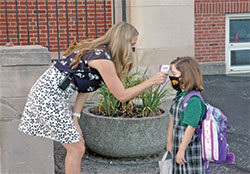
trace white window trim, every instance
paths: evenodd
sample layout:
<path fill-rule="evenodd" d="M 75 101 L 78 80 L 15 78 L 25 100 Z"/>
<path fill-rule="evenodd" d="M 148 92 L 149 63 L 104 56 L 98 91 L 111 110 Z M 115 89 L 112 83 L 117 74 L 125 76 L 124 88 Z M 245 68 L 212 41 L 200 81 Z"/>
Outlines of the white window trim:
<path fill-rule="evenodd" d="M 225 47 L 226 65 L 226 73 L 241 73 L 250 72 L 250 66 L 243 66 L 231 67 L 231 50 L 243 50 L 250 49 L 250 43 L 229 43 L 229 21 L 232 19 L 250 19 L 250 14 L 244 13 L 240 13 L 242 14 L 227 14 L 226 17 L 226 25 L 225 30 L 226 28 L 225 35 Z"/>

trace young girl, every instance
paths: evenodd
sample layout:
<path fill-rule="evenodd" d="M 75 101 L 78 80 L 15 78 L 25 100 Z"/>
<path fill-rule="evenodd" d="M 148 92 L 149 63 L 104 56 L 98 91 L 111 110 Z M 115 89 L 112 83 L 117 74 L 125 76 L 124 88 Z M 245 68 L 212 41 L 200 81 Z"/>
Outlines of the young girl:
<path fill-rule="evenodd" d="M 205 107 L 203 103 L 199 97 L 195 96 L 191 97 L 186 107 L 185 114 L 183 111 L 182 104 L 184 100 L 186 95 L 192 90 L 200 91 L 200 92 L 204 90 L 202 80 L 202 76 L 199 64 L 196 60 L 190 57 L 181 57 L 183 58 L 178 58 L 171 63 L 171 71 L 169 75 L 173 88 L 177 91 L 176 96 L 174 100 L 170 109 L 170 113 L 172 114 L 170 121 L 168 132 L 167 151 L 171 152 L 173 157 L 173 173 L 188 174 L 205 174 L 205 168 L 204 161 L 202 157 L 202 149 L 201 142 L 199 138 L 195 133 L 195 129 L 201 122 L 202 117 L 205 111 Z"/>

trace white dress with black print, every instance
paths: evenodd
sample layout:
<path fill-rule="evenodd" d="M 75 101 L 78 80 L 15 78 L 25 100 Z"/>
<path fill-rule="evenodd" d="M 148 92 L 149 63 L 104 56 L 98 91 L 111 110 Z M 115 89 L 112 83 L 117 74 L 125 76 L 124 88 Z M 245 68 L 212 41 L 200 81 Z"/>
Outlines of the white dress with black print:
<path fill-rule="evenodd" d="M 62 81 L 66 74 L 61 73 L 58 69 L 53 66 L 51 66 L 38 80 L 32 88 L 29 94 L 23 113 L 19 127 L 19 130 L 30 135 L 43 137 L 48 138 L 64 143 L 72 143 L 80 141 L 81 137 L 76 128 L 72 119 L 72 112 L 69 105 L 69 100 L 72 95 L 75 91 L 75 86 L 71 83 L 69 87 L 64 91 L 57 87 L 61 80 Z"/>
<path fill-rule="evenodd" d="M 60 59 L 46 71 L 43 74 L 32 87 L 28 96 L 27 100 L 18 129 L 22 132 L 34 136 L 49 138 L 56 141 L 63 143 L 73 143 L 81 141 L 81 137 L 73 121 L 72 116 L 72 110 L 69 101 L 71 97 L 77 89 L 78 92 L 91 92 L 99 88 L 104 84 L 102 79 L 98 71 L 87 66 L 87 60 L 100 59 L 105 59 L 110 60 L 110 57 L 107 57 L 106 52 L 102 50 L 102 54 L 99 53 L 100 49 L 95 49 L 91 54 L 91 58 L 87 59 L 83 56 L 81 62 L 78 67 L 73 72 L 69 65 L 75 53 L 67 58 L 63 59 Z M 65 90 L 60 89 L 58 86 L 69 72 L 74 75 L 74 80 L 70 84 Z"/>

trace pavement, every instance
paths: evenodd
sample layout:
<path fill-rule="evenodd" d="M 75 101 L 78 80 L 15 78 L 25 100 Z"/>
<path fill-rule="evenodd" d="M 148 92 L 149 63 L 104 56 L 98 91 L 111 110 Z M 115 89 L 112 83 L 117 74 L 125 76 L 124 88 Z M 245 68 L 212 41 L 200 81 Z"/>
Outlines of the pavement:
<path fill-rule="evenodd" d="M 228 118 L 228 122 L 233 126 L 229 131 L 228 136 L 229 150 L 235 154 L 236 159 L 234 164 L 211 164 L 211 174 L 250 174 L 250 155 L 249 151 L 250 143 L 250 74 L 237 74 L 233 75 L 206 75 L 203 79 L 205 90 L 203 93 L 204 100 L 209 103 L 221 109 Z M 83 158 L 81 167 L 82 169 L 82 174 L 159 174 L 158 162 L 161 158 L 164 152 L 153 156 L 137 159 L 111 159 L 100 156 L 87 150 L 86 154 Z M 56 174 L 60 174 L 64 173 L 64 160 L 66 152 L 60 144 L 55 142 L 54 145 L 55 171 Z"/>

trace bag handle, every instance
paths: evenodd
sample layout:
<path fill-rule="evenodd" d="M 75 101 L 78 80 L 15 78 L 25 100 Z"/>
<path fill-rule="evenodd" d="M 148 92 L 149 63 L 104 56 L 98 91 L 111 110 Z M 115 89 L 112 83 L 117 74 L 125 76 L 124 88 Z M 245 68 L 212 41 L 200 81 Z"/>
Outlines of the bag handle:
<path fill-rule="evenodd" d="M 161 160 L 162 161 L 166 160 L 168 153 L 168 151 L 166 151 L 163 156 Z"/>

